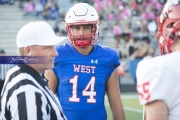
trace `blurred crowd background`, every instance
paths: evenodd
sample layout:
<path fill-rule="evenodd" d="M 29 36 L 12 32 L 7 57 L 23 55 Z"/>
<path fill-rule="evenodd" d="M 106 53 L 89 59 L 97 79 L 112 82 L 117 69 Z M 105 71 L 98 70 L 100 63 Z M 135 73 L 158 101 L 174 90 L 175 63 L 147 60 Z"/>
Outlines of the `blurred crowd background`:
<path fill-rule="evenodd" d="M 136 77 L 135 72 L 138 62 L 143 59 L 154 57 L 159 55 L 158 43 L 157 36 L 157 19 L 161 12 L 163 6 L 166 0 L 17 0 L 0 0 L 0 7 L 6 5 L 13 6 L 16 2 L 18 3 L 17 7 L 24 13 L 23 16 L 24 19 L 30 19 L 34 18 L 38 20 L 40 19 L 48 21 L 49 20 L 54 21 L 54 26 L 52 26 L 54 30 L 57 35 L 66 36 L 66 31 L 64 27 L 64 23 L 63 21 L 67 11 L 72 5 L 78 2 L 85 2 L 90 4 L 97 10 L 101 20 L 100 31 L 100 39 L 99 44 L 109 46 L 117 50 L 119 54 L 122 65 L 119 70 L 120 71 L 119 76 L 121 77 L 125 75 L 126 73 L 130 73 L 133 79 L 136 81 Z"/>

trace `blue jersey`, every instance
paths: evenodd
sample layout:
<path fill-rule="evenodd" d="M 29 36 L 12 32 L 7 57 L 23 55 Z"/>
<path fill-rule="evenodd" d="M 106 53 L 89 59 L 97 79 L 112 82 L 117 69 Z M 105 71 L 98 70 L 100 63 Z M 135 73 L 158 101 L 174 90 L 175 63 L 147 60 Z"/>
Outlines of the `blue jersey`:
<path fill-rule="evenodd" d="M 95 120 L 93 119 L 102 120 L 106 120 L 107 118 L 104 103 L 104 98 L 106 90 L 106 83 L 112 73 L 116 68 L 120 64 L 118 55 L 116 51 L 107 47 L 103 47 L 98 45 L 93 46 L 94 48 L 91 53 L 87 55 L 83 55 L 79 53 L 76 49 L 69 44 L 57 46 L 57 50 L 59 55 L 55 58 L 55 63 L 54 61 L 55 66 L 53 70 L 58 80 L 57 94 L 62 106 L 64 112 L 68 120 Z"/>

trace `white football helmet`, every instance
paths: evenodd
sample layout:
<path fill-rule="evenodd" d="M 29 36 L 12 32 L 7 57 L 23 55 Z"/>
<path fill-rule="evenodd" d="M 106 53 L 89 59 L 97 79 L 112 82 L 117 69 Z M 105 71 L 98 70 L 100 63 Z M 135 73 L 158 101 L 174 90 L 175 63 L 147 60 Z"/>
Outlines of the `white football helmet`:
<path fill-rule="evenodd" d="M 171 52 L 171 51 L 170 47 L 172 43 L 176 40 L 177 36 L 180 36 L 180 5 L 180 0 L 168 0 L 164 7 L 164 8 L 162 12 L 158 21 L 158 36 L 160 51 L 161 54 L 167 54 Z"/>
<path fill-rule="evenodd" d="M 69 41 L 72 44 L 79 47 L 86 47 L 90 45 L 92 45 L 97 42 L 99 36 L 99 32 L 98 30 L 100 22 L 98 14 L 96 10 L 90 5 L 86 3 L 78 3 L 74 5 L 74 6 L 70 8 L 66 15 L 65 20 L 65 25 Z M 85 25 L 87 24 L 91 24 L 92 26 L 92 30 L 91 34 L 87 35 L 81 35 L 77 36 L 73 35 L 72 31 L 71 30 L 71 26 L 80 25 Z"/>

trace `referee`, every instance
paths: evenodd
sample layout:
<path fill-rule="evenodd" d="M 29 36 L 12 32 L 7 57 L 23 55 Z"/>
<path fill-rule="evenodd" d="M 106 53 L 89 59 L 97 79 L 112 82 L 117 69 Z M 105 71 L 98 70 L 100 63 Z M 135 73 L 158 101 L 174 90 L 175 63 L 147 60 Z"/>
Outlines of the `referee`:
<path fill-rule="evenodd" d="M 42 74 L 45 70 L 54 68 L 54 64 L 53 62 L 56 55 L 57 57 L 57 52 L 55 49 L 55 45 L 59 43 L 65 38 L 57 37 L 49 24 L 45 22 L 41 21 L 39 22 L 31 22 L 22 27 L 18 33 L 16 41 L 17 45 L 17 51 L 18 55 L 23 56 L 27 56 L 28 58 L 32 56 L 45 56 L 41 64 L 35 64 L 31 63 L 25 64 L 19 64 L 8 71 L 2 92 L 1 93 L 1 120 L 67 120 L 62 110 L 61 106 L 59 102 L 51 90 L 48 88 L 46 79 L 42 77 Z"/>

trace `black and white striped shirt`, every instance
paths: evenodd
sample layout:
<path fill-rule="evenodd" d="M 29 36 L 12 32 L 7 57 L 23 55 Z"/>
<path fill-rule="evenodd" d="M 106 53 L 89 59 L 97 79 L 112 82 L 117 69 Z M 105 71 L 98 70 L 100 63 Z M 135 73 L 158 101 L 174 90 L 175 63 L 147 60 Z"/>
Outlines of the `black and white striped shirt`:
<path fill-rule="evenodd" d="M 1 103 L 1 111 L 2 109 L 1 116 L 1 120 L 66 120 L 66 118 L 62 111 L 61 105 L 55 96 L 52 92 L 47 86 L 47 80 L 40 76 L 34 69 L 27 65 L 18 65 L 8 71 L 3 89 L 1 95 L 2 96 Z M 4 95 L 3 93 L 4 90 Z"/>

